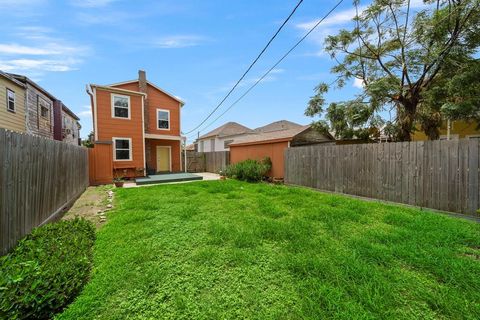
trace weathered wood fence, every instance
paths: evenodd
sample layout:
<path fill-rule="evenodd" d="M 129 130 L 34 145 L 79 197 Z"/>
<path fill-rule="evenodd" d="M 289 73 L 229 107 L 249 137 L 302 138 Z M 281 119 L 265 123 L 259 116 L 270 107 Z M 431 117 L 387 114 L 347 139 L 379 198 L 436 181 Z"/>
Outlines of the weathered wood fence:
<path fill-rule="evenodd" d="M 292 148 L 285 150 L 285 183 L 304 186 L 330 191 L 396 202 L 447 211 L 470 214 L 474 214 L 480 207 L 480 190 L 479 186 L 480 174 L 480 139 L 464 139 L 460 140 L 390 143 L 332 146 L 320 145 Z"/>
<path fill-rule="evenodd" d="M 88 157 L 86 148 L 47 139 L 0 129 L 0 254 L 4 254 L 15 245 L 18 240 L 31 231 L 31 229 L 53 219 L 83 193 L 88 184 Z"/>
<path fill-rule="evenodd" d="M 199 152 L 187 151 L 187 172 L 208 172 L 217 173 L 221 170 L 224 170 L 230 163 L 230 151 L 208 152 Z M 182 152 L 182 163 L 184 163 L 184 155 Z"/>

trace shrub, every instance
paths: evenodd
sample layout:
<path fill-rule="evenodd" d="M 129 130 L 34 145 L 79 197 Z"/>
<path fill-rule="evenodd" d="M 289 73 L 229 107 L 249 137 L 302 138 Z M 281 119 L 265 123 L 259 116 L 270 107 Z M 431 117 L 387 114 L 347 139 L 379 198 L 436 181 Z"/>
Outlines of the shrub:
<path fill-rule="evenodd" d="M 267 173 L 271 168 L 272 164 L 270 158 L 267 157 L 260 161 L 248 159 L 247 160 L 230 165 L 226 168 L 225 173 L 227 177 L 250 182 L 257 182 L 262 180 L 262 179 Z"/>
<path fill-rule="evenodd" d="M 68 305 L 81 290 L 84 285 L 88 280 L 92 266 L 93 246 L 95 239 L 95 230 L 92 223 L 83 219 L 76 219 L 68 221 L 62 221 L 36 228 L 27 236 L 21 240 L 13 251 L 0 259 L 0 319 L 48 319 Z"/>

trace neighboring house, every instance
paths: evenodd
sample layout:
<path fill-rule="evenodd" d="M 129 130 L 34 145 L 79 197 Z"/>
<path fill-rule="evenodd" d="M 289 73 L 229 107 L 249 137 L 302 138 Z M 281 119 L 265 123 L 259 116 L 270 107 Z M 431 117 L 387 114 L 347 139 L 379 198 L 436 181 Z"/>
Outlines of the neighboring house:
<path fill-rule="evenodd" d="M 26 76 L 15 74 L 10 74 L 12 77 L 21 82 L 26 86 L 26 119 L 27 133 L 44 137 L 49 139 L 53 139 L 53 127 L 54 123 L 53 114 L 53 104 L 57 99 L 47 91 Z"/>
<path fill-rule="evenodd" d="M 4 128 L 10 130 L 20 132 L 26 132 L 25 113 L 25 96 L 26 92 L 25 85 L 9 75 L 0 71 L 0 128 Z"/>
<path fill-rule="evenodd" d="M 7 74 L 11 77 L 25 86 L 26 90 L 24 97 L 25 105 L 24 105 L 26 132 L 30 134 L 74 144 L 79 146 L 79 130 L 80 126 L 78 117 L 59 100 L 46 90 L 29 78 L 25 76 L 16 74 Z"/>
<path fill-rule="evenodd" d="M 229 144 L 233 142 L 237 137 L 243 136 L 247 134 L 251 134 L 255 133 L 253 130 L 238 123 L 234 122 L 229 122 L 201 136 L 195 141 L 196 151 L 201 152 L 229 151 Z"/>
<path fill-rule="evenodd" d="M 479 124 L 475 121 L 465 122 L 467 121 L 450 121 L 450 140 L 456 140 L 465 138 L 470 139 L 480 139 L 480 133 Z M 423 131 L 415 131 L 412 135 L 412 141 L 424 141 L 428 140 L 428 138 Z M 447 126 L 448 122 L 443 120 L 443 124 L 440 128 L 440 140 L 447 140 L 448 130 Z"/>
<path fill-rule="evenodd" d="M 116 174 L 120 171 L 129 177 L 138 176 L 144 176 L 146 171 L 150 174 L 158 172 L 181 172 L 181 146 L 182 138 L 180 132 L 180 114 L 184 101 L 160 88 L 147 80 L 145 71 L 139 70 L 139 79 L 104 86 L 91 84 L 89 90 L 91 96 L 95 144 L 112 144 L 113 160 L 113 167 Z"/>
<path fill-rule="evenodd" d="M 81 126 L 79 122 L 80 119 L 68 108 L 62 104 L 62 110 L 61 108 L 62 117 L 61 115 L 62 122 L 60 130 L 57 129 L 57 126 L 54 127 L 55 134 L 57 135 L 57 131 L 60 131 L 61 134 L 61 140 L 68 143 L 79 145 L 81 144 L 80 133 Z"/>
<path fill-rule="evenodd" d="M 276 121 L 261 127 L 254 129 L 255 132 L 263 133 L 270 132 L 285 130 L 296 129 L 302 127 L 302 125 L 286 120 L 279 120 L 281 121 Z"/>
<path fill-rule="evenodd" d="M 261 160 L 268 156 L 272 162 L 272 168 L 269 175 L 278 178 L 283 178 L 284 174 L 284 152 L 286 148 L 323 143 L 334 143 L 334 138 L 329 134 L 323 134 L 314 129 L 310 126 L 302 126 L 292 129 L 264 132 L 253 135 L 249 135 L 238 139 L 230 145 L 230 162 L 234 163 L 249 159 Z"/>

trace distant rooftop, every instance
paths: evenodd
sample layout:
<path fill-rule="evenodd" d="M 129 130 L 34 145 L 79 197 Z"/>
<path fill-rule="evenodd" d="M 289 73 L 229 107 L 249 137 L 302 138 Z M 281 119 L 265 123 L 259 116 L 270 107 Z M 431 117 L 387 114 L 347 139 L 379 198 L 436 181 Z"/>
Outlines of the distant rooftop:
<path fill-rule="evenodd" d="M 223 137 L 243 134 L 248 133 L 253 133 L 253 130 L 236 122 L 229 122 L 199 137 L 199 139 L 202 139 L 212 137 Z"/>
<path fill-rule="evenodd" d="M 279 120 L 281 121 L 276 121 L 261 127 L 254 129 L 255 132 L 262 132 L 262 133 L 278 131 L 285 130 L 296 129 L 304 126 L 301 125 L 287 120 Z"/>

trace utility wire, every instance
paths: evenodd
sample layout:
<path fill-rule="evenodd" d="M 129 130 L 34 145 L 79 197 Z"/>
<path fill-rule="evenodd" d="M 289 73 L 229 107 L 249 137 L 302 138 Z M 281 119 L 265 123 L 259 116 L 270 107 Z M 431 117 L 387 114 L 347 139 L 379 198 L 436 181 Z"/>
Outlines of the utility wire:
<path fill-rule="evenodd" d="M 345 0 L 340 0 L 337 4 L 312 27 L 302 38 L 283 55 L 278 61 L 251 86 L 234 102 L 221 114 L 211 122 L 207 126 L 202 129 L 203 130 L 207 128 L 214 123 L 225 114 L 239 102 L 255 87 L 274 69 L 302 42 L 326 19 L 331 13 L 337 9 L 337 7 Z M 202 125 L 198 125 L 194 130 L 200 127 Z M 188 132 L 187 134 L 192 132 L 192 131 Z M 335 83 L 338 79 L 334 81 Z"/>
<path fill-rule="evenodd" d="M 250 65 L 240 78 L 227 94 L 221 101 L 210 113 L 200 124 L 191 130 L 184 134 L 188 134 L 194 131 L 204 124 L 225 101 L 236 88 L 239 84 L 244 78 L 251 69 L 256 63 L 266 50 L 280 32 L 296 11 L 300 5 L 304 0 L 300 0 L 286 19 L 271 38 L 255 59 Z"/>

